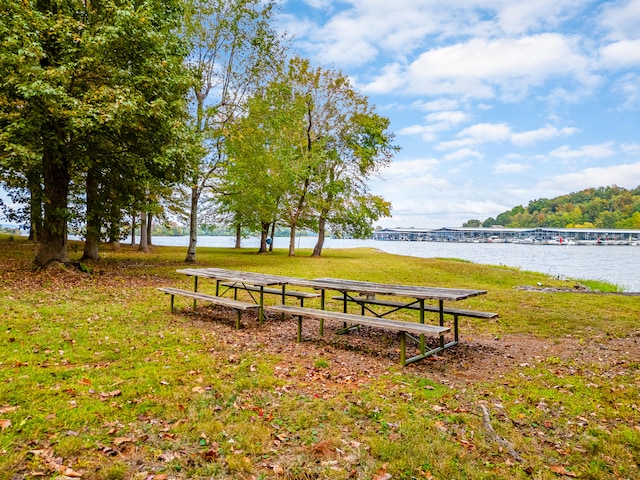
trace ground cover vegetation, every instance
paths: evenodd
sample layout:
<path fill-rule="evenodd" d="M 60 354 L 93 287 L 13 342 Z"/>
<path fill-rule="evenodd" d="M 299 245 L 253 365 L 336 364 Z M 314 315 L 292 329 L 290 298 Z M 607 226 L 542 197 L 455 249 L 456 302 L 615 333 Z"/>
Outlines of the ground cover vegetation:
<path fill-rule="evenodd" d="M 487 295 L 465 301 L 463 307 L 500 313 L 493 321 L 462 319 L 462 344 L 432 359 L 402 368 L 398 366 L 397 337 L 364 328 L 343 337 L 329 332 L 321 339 L 312 321 L 305 327 L 303 343 L 297 345 L 295 320 L 271 318 L 261 326 L 251 314 L 243 318 L 243 329 L 234 330 L 234 313 L 201 305 L 193 315 L 189 301 L 177 302 L 179 313 L 169 314 L 169 300 L 156 289 L 160 286 L 193 287 L 190 280 L 174 271 L 184 265 L 183 249 L 156 246 L 146 255 L 131 246 L 103 247 L 103 261 L 84 269 L 58 268 L 33 272 L 29 267 L 37 245 L 21 237 L 0 237 L 0 317 L 0 478 L 178 479 L 182 478 L 471 479 L 633 479 L 640 474 L 640 358 L 637 296 L 585 293 L 572 282 L 505 267 L 477 265 L 453 259 L 422 259 L 394 256 L 367 249 L 328 250 L 321 259 L 304 256 L 289 257 L 286 248 L 262 256 L 248 250 L 199 248 L 199 264 L 312 278 L 325 276 L 489 290 Z M 84 245 L 70 242 L 70 257 L 80 259 Z"/>
<path fill-rule="evenodd" d="M 463 225 L 467 227 L 490 227 L 496 225 L 515 228 L 553 227 L 558 228 L 640 229 L 640 187 L 630 190 L 616 186 L 591 188 L 550 199 L 543 198 L 530 201 L 526 208 L 521 205 L 500 214 L 495 218 L 491 217 L 483 221 L 477 220 L 470 220 Z"/>

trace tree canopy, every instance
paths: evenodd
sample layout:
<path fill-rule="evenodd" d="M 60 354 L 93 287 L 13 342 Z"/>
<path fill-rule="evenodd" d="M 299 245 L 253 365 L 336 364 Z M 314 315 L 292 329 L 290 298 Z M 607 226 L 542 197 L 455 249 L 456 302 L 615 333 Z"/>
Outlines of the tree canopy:
<path fill-rule="evenodd" d="M 553 227 L 560 228 L 595 228 L 640 229 L 640 186 L 629 190 L 615 186 L 590 188 L 577 192 L 556 197 L 551 199 L 543 198 L 530 201 L 526 208 L 520 205 L 498 215 L 495 219 L 491 218 L 485 220 L 482 225 L 486 227 L 497 225 L 516 228 Z M 479 226 L 480 220 L 469 220 L 464 226 Z"/>
<path fill-rule="evenodd" d="M 99 2 L 46 0 L 18 2 L 11 0 L 0 0 L 0 143 L 4 146 L 0 156 L 0 168 L 8 187 L 31 190 L 31 198 L 43 204 L 43 223 L 40 248 L 35 260 L 35 266 L 68 261 L 66 239 L 68 222 L 72 217 L 69 201 L 71 192 L 88 207 L 86 186 L 90 184 L 94 194 L 102 195 L 97 204 L 116 201 L 105 186 L 115 186 L 133 196 L 144 194 L 144 183 L 151 178 L 174 180 L 179 178 L 182 155 L 178 154 L 190 78 L 183 66 L 186 46 L 177 34 L 182 17 L 182 6 L 180 0 L 106 0 Z"/>

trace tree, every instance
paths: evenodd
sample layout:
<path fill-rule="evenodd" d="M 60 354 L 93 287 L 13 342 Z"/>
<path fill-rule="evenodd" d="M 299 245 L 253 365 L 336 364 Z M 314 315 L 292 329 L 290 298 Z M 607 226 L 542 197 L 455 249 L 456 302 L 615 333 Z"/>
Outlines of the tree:
<path fill-rule="evenodd" d="M 247 115 L 237 120 L 227 139 L 226 148 L 229 158 L 224 181 L 225 196 L 223 202 L 223 209 L 229 212 L 235 220 L 236 226 L 242 225 L 255 228 L 261 232 L 260 253 L 267 252 L 267 238 L 269 226 L 274 227 L 280 215 L 283 199 L 297 190 L 299 170 L 305 168 L 301 158 L 300 143 L 304 141 L 304 130 L 299 126 L 304 114 L 304 105 L 293 96 L 291 87 L 288 83 L 276 81 L 271 83 L 247 101 Z"/>
<path fill-rule="evenodd" d="M 382 167 L 388 163 L 399 148 L 393 144 L 393 134 L 387 131 L 389 120 L 376 114 L 368 99 L 354 90 L 347 77 L 339 72 L 311 66 L 308 60 L 293 57 L 289 65 L 289 80 L 294 86 L 294 93 L 304 100 L 306 109 L 303 126 L 307 141 L 303 146 L 304 156 L 308 158 L 310 167 L 306 170 L 307 176 L 298 203 L 298 209 L 311 207 L 315 211 L 318 234 L 318 240 L 314 248 L 313 256 L 321 256 L 326 228 L 331 224 L 333 212 L 346 211 L 355 204 L 349 201 L 355 198 L 365 198 L 368 194 L 367 180 Z M 385 211 L 373 208 L 368 213 Z M 365 218 L 357 215 L 351 218 Z"/>
<path fill-rule="evenodd" d="M 189 174 L 187 187 L 190 193 L 189 212 L 190 238 L 185 262 L 195 262 L 196 258 L 198 215 L 201 196 L 208 188 L 212 188 L 224 169 L 224 145 L 226 134 L 225 130 L 237 115 L 244 101 L 256 86 L 262 82 L 263 75 L 279 62 L 279 57 L 282 53 L 278 36 L 270 26 L 274 5 L 272 1 L 252 0 L 187 0 L 186 4 L 183 34 L 191 46 L 192 51 L 187 62 L 197 79 L 193 86 L 191 94 L 191 129 L 197 137 L 201 151 Z"/>
<path fill-rule="evenodd" d="M 84 177 L 99 161 L 125 162 L 131 179 L 156 175 L 160 172 L 177 172 L 178 163 L 168 162 L 163 154 L 175 141 L 185 110 L 185 95 L 188 83 L 182 64 L 185 51 L 177 31 L 181 18 L 181 6 L 179 0 L 161 0 L 133 1 L 109 0 L 93 3 L 78 0 L 26 2 L 0 0 L 0 77 L 4 79 L 0 87 L 0 141 L 6 146 L 2 158 L 3 169 L 22 173 L 37 172 L 43 186 L 44 211 L 41 244 L 33 264 L 40 267 L 69 260 L 67 249 L 67 226 L 70 218 L 69 195 L 72 185 L 81 185 Z"/>
<path fill-rule="evenodd" d="M 478 228 L 482 226 L 482 224 L 480 220 L 476 219 L 471 219 L 464 223 L 463 224 L 463 228 Z"/>

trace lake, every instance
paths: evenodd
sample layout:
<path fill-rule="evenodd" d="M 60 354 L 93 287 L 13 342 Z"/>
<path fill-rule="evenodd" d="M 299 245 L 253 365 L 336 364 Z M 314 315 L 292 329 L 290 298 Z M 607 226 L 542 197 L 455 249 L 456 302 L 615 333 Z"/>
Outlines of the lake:
<path fill-rule="evenodd" d="M 552 276 L 566 277 L 578 280 L 583 279 L 600 280 L 615 284 L 630 292 L 640 292 L 640 246 L 626 246 L 536 245 L 501 243 L 469 243 L 417 242 L 327 239 L 324 248 L 346 248 L 369 247 L 393 254 L 426 258 L 457 258 L 481 264 L 504 265 L 542 273 Z M 198 246 L 217 247 L 232 247 L 236 244 L 234 237 L 226 236 L 199 236 Z M 154 237 L 153 242 L 157 245 L 188 246 L 188 237 Z M 314 248 L 316 237 L 299 237 L 296 242 L 296 248 Z M 258 248 L 259 238 L 249 238 L 242 241 L 243 248 Z M 274 247 L 279 248 L 288 248 L 288 238 L 276 237 Z"/>

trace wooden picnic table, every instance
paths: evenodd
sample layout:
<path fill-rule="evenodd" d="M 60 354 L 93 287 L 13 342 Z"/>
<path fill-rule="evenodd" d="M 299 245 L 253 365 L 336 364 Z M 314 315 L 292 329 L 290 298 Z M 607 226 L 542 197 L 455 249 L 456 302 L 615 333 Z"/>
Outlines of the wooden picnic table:
<path fill-rule="evenodd" d="M 367 312 L 378 317 L 382 317 L 403 309 L 419 310 L 419 323 L 425 324 L 425 312 L 436 311 L 439 316 L 439 326 L 444 327 L 444 315 L 449 312 L 445 309 L 445 301 L 458 301 L 486 294 L 487 290 L 461 289 L 393 284 L 325 277 L 308 280 L 292 279 L 291 284 L 308 287 L 321 291 L 321 310 L 325 309 L 326 291 L 336 291 L 342 293 L 340 298 L 343 302 L 343 312 L 346 313 L 350 302 L 361 306 L 362 317 Z M 458 316 L 455 314 L 454 331 L 454 339 L 448 343 L 444 343 L 444 337 L 440 335 L 440 346 L 429 351 L 425 351 L 425 340 L 424 335 L 419 335 L 420 355 L 409 359 L 406 363 L 411 363 L 458 344 Z M 378 301 L 374 300 L 377 295 L 394 297 L 406 300 L 397 300 L 393 302 Z M 370 304 L 377 305 L 386 305 L 391 308 L 383 312 L 377 312 L 370 308 Z M 425 300 L 437 300 L 437 308 L 425 305 Z M 343 332 L 353 328 L 345 326 Z M 321 335 L 323 327 L 321 322 Z"/>
<path fill-rule="evenodd" d="M 239 289 L 259 292 L 259 298 L 254 300 L 257 305 L 260 324 L 264 318 L 264 293 L 282 294 L 282 305 L 268 307 L 272 312 L 290 314 L 298 317 L 298 341 L 301 341 L 302 316 L 320 320 L 320 336 L 324 331 L 324 319 L 344 321 L 344 327 L 338 333 L 346 333 L 360 324 L 402 332 L 401 364 L 405 365 L 422 359 L 458 344 L 458 316 L 469 316 L 477 318 L 492 318 L 498 314 L 445 308 L 445 302 L 458 301 L 485 294 L 486 290 L 475 290 L 391 284 L 325 277 L 325 278 L 308 279 L 218 268 L 185 268 L 176 271 L 194 278 L 194 292 L 198 292 L 198 278 L 208 278 L 216 281 L 216 296 L 199 297 L 185 291 L 185 295 L 194 298 L 194 309 L 197 298 L 206 299 L 238 310 L 237 328 L 239 328 L 240 312 L 251 305 L 240 302 L 230 304 L 218 295 L 221 286 L 234 289 L 234 297 Z M 405 335 L 409 336 L 423 332 L 439 334 L 439 347 L 426 351 L 424 333 L 419 334 L 420 354 L 406 360 L 404 349 Z M 304 308 L 301 299 L 317 293 L 288 291 L 294 296 L 299 296 L 301 303 L 300 307 L 286 306 L 287 286 L 297 286 L 320 291 L 320 308 Z M 419 324 L 382 318 L 391 313 L 407 309 L 419 312 Z M 326 311 L 326 294 L 329 290 L 341 293 L 339 299 L 343 301 L 343 313 Z M 452 330 L 444 325 L 444 314 L 454 314 L 454 339 L 446 344 L 443 334 Z M 439 314 L 439 326 L 425 326 L 425 312 L 434 312 Z M 360 304 L 362 315 L 355 315 L 347 312 L 349 303 Z M 388 308 L 383 312 L 373 310 L 370 305 Z M 437 305 L 425 304 L 429 300 L 437 301 Z M 171 295 L 179 294 L 171 288 Z M 347 327 L 347 321 L 353 325 Z"/>

